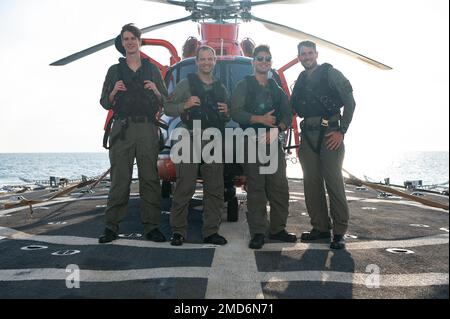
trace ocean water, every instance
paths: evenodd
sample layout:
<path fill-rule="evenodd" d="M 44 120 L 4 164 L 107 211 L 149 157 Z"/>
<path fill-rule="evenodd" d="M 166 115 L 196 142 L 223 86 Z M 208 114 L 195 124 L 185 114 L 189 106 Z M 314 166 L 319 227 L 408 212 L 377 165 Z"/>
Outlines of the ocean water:
<path fill-rule="evenodd" d="M 387 154 L 378 152 L 371 153 L 363 152 L 346 153 L 344 168 L 361 179 L 365 177 L 377 182 L 389 177 L 392 184 L 401 184 L 407 180 L 422 180 L 424 185 L 448 183 L 449 177 L 449 151 L 441 152 L 400 152 Z M 100 175 L 109 168 L 108 152 L 102 153 L 43 153 L 21 154 L 0 154 L 0 187 L 7 185 L 16 185 L 25 184 L 24 180 L 49 180 L 49 176 L 64 177 L 70 179 L 80 179 L 82 175 L 92 177 Z M 288 160 L 288 177 L 302 177 L 301 168 L 299 162 Z M 135 167 L 134 177 L 138 176 Z"/>
<path fill-rule="evenodd" d="M 359 152 L 354 150 L 346 152 L 343 168 L 349 172 L 362 180 L 367 180 L 373 182 L 384 182 L 384 178 L 389 178 L 391 184 L 400 185 L 404 185 L 404 181 L 421 180 L 423 185 L 430 185 L 443 184 L 442 186 L 448 187 L 449 181 L 449 151 L 423 152 L 418 151 L 400 152 L 391 152 L 369 151 Z M 288 161 L 288 176 L 297 177 L 302 175 L 300 164 L 294 160 L 294 164 Z"/>
<path fill-rule="evenodd" d="M 81 179 L 82 174 L 89 177 L 97 176 L 109 169 L 109 162 L 108 153 L 36 153 L 6 154 L 0 154 L 0 187 L 6 185 L 16 185 L 25 184 L 24 180 L 28 180 L 32 181 L 39 180 L 49 180 L 49 176 L 62 177 L 70 179 Z"/>

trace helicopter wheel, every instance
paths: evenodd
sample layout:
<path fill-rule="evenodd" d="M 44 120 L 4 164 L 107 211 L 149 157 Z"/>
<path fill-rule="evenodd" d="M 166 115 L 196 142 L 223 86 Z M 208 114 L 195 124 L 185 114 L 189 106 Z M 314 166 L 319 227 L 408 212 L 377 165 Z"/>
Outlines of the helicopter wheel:
<path fill-rule="evenodd" d="M 167 181 L 163 181 L 161 187 L 161 194 L 162 198 L 170 198 L 170 196 L 172 192 L 172 187 L 171 182 Z"/>
<path fill-rule="evenodd" d="M 228 201 L 227 210 L 227 221 L 230 222 L 237 222 L 238 220 L 239 205 L 238 200 L 236 196 L 235 196 Z"/>

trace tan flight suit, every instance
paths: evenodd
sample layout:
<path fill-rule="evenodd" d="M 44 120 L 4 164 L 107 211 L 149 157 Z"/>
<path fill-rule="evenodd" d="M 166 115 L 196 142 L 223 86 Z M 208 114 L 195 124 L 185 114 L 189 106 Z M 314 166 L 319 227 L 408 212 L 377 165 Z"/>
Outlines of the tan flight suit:
<path fill-rule="evenodd" d="M 348 229 L 349 212 L 342 173 L 342 168 L 345 152 L 344 142 L 337 150 L 329 150 L 326 146 L 326 136 L 320 146 L 320 153 L 316 152 L 311 146 L 316 147 L 320 136 L 321 116 L 310 116 L 306 115 L 304 121 L 304 128 L 302 128 L 302 138 L 300 148 L 300 162 L 302 166 L 304 183 L 305 200 L 312 227 L 321 232 L 326 232 L 332 229 L 334 235 L 344 235 Z M 355 107 L 352 88 L 349 81 L 336 69 L 330 68 L 328 72 L 329 87 L 337 91 L 344 105 L 342 119 L 339 113 L 329 118 L 330 123 L 339 123 L 339 127 L 330 127 L 325 131 L 325 135 L 334 130 L 340 130 L 345 134 L 351 122 Z M 299 103 L 294 93 L 291 103 L 293 107 L 299 114 Z M 328 214 L 328 207 L 325 190 L 325 186 L 329 196 L 330 214 Z M 306 81 L 312 81 L 318 72 L 314 72 Z M 305 137 L 305 133 L 309 137 L 309 143 Z M 315 115 L 315 110 L 308 110 Z"/>
<path fill-rule="evenodd" d="M 261 162 L 251 163 L 246 162 L 244 166 L 244 173 L 247 178 L 247 188 L 248 192 L 247 199 L 248 212 L 247 219 L 251 236 L 258 234 L 268 235 L 278 233 L 285 229 L 289 212 L 289 188 L 286 173 L 286 164 L 285 155 L 280 142 L 278 140 L 278 168 L 274 174 L 270 174 L 260 175 Z M 250 120 L 251 116 L 256 114 L 251 113 L 245 108 L 248 91 L 247 80 L 244 79 L 238 83 L 233 93 L 232 102 L 231 115 L 233 119 L 244 127 L 250 126 Z M 278 87 L 281 96 L 279 118 L 279 122 L 285 124 L 288 128 L 292 121 L 292 114 L 290 110 L 287 97 L 280 87 Z M 258 85 L 257 94 L 261 94 L 266 98 L 272 95 L 269 85 L 265 87 Z M 270 224 L 268 221 L 267 204 L 268 200 L 270 205 Z M 266 101 L 271 107 L 273 102 Z"/>
<path fill-rule="evenodd" d="M 154 119 L 142 118 L 128 119 L 128 126 L 124 131 L 124 138 L 117 138 L 121 133 L 121 120 L 115 118 L 110 136 L 110 142 L 114 141 L 110 147 L 109 154 L 111 169 L 111 186 L 108 198 L 107 207 L 105 211 L 106 219 L 106 227 L 117 234 L 119 230 L 119 224 L 126 216 L 132 178 L 134 160 L 136 157 L 139 181 L 139 191 L 141 199 L 141 218 L 144 228 L 144 234 L 147 234 L 160 226 L 161 206 L 161 194 L 160 183 L 157 170 L 157 163 L 159 147 L 158 129 L 154 123 Z M 109 95 L 113 90 L 115 83 L 119 80 L 118 65 L 113 65 L 109 69 L 104 83 L 100 103 L 107 111 L 113 107 L 109 101 Z M 153 80 L 164 99 L 167 98 L 167 90 L 157 67 L 151 64 Z M 143 72 L 142 67 L 134 73 L 130 68 L 126 71 L 136 76 Z"/>
<path fill-rule="evenodd" d="M 177 178 L 176 185 L 173 196 L 170 218 L 172 233 L 177 233 L 186 238 L 187 234 L 188 216 L 188 211 L 189 203 L 195 192 L 199 171 L 203 182 L 203 224 L 202 231 L 203 239 L 218 232 L 221 222 L 221 215 L 224 204 L 224 182 L 223 163 L 191 163 L 181 163 L 175 165 Z M 169 116 L 176 117 L 180 116 L 184 111 L 184 104 L 191 96 L 189 81 L 184 78 L 176 87 L 165 106 L 165 113 Z M 212 85 L 202 84 L 205 91 L 213 89 Z M 207 142 L 202 141 L 202 149 Z M 191 146 L 193 145 L 191 132 Z M 188 127 L 183 125 L 186 129 Z"/>

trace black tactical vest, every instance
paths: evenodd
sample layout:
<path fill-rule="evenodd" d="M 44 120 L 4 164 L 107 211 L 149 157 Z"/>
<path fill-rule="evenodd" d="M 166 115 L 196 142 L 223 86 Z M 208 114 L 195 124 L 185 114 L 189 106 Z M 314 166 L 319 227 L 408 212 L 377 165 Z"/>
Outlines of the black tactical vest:
<path fill-rule="evenodd" d="M 201 102 L 200 106 L 192 108 L 182 114 L 181 117 L 182 121 L 191 129 L 193 128 L 193 120 L 201 120 L 201 125 L 202 129 L 211 128 L 217 128 L 222 131 L 225 129 L 225 122 L 223 116 L 218 109 L 218 103 L 226 103 L 226 91 L 219 80 L 214 81 L 210 90 L 205 90 L 203 82 L 200 79 L 197 74 L 189 74 L 187 78 L 188 78 L 191 96 L 198 96 Z"/>
<path fill-rule="evenodd" d="M 127 91 L 118 92 L 116 96 L 116 102 L 114 107 L 114 111 L 120 118 L 124 118 L 132 116 L 146 116 L 150 119 L 154 118 L 159 109 L 159 102 L 154 92 L 144 88 L 144 81 L 149 80 L 153 82 L 153 77 L 152 66 L 149 61 L 142 59 L 142 64 L 141 69 L 134 73 L 129 70 L 125 59 L 121 58 L 118 67 L 118 79 L 123 81 L 127 89 Z"/>
<path fill-rule="evenodd" d="M 247 86 L 247 94 L 246 96 L 244 110 L 254 115 L 263 115 L 274 110 L 276 111 L 273 114 L 277 119 L 276 125 L 280 124 L 281 116 L 280 110 L 281 106 L 281 89 L 273 78 L 268 78 L 268 86 L 264 88 L 258 82 L 254 76 L 246 76 L 245 78 Z M 266 128 L 266 126 L 259 123 L 248 125 L 249 126 L 243 126 L 244 129 L 250 127 L 257 129 L 260 128 Z"/>
<path fill-rule="evenodd" d="M 313 76 L 308 80 L 306 70 L 300 74 L 294 87 L 292 96 L 293 106 L 299 116 L 303 118 L 321 116 L 319 117 L 329 118 L 334 115 L 340 114 L 340 108 L 344 106 L 337 90 L 330 89 L 328 75 L 330 69 L 333 65 L 327 64 L 320 65 L 314 72 Z"/>

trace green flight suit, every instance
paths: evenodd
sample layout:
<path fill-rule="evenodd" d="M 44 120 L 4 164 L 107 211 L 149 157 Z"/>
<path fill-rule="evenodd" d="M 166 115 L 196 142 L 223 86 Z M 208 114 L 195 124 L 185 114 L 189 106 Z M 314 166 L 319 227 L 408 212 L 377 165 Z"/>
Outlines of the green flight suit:
<path fill-rule="evenodd" d="M 320 134 L 321 116 L 310 116 L 306 115 L 304 119 L 304 125 L 299 153 L 303 173 L 305 200 L 312 227 L 321 232 L 326 232 L 332 229 L 334 235 L 344 235 L 348 228 L 349 212 L 342 173 L 342 168 L 345 152 L 344 142 L 337 150 L 329 150 L 326 146 L 326 138 L 323 138 L 319 154 L 313 149 L 319 142 Z M 325 130 L 325 135 L 334 130 L 340 130 L 345 134 L 351 122 L 355 107 L 355 102 L 351 85 L 341 72 L 331 67 L 328 71 L 329 88 L 337 91 L 344 106 L 342 116 L 337 114 L 329 118 L 330 123 L 339 122 L 339 127 L 330 127 Z M 291 103 L 294 109 L 299 109 L 298 101 L 294 94 Z M 307 82 L 319 76 L 316 71 L 306 78 Z M 329 198 L 330 213 L 328 213 L 328 207 L 325 190 L 325 185 Z M 309 141 L 305 138 L 306 133 Z"/>
<path fill-rule="evenodd" d="M 224 167 L 223 163 L 194 163 L 192 161 L 189 163 L 183 163 L 175 164 L 177 178 L 176 185 L 173 196 L 170 218 L 172 233 L 177 233 L 186 238 L 187 234 L 188 216 L 188 211 L 189 203 L 195 192 L 199 170 L 203 181 L 203 224 L 202 231 L 203 239 L 218 232 L 221 224 L 221 215 L 224 204 L 224 175 L 223 171 Z M 179 82 L 165 105 L 165 113 L 169 116 L 176 117 L 180 116 L 185 112 L 184 107 L 184 103 L 192 96 L 188 79 L 185 79 Z M 213 89 L 213 85 L 202 84 L 205 92 Z M 207 142 L 202 141 L 202 149 Z M 191 146 L 193 145 L 191 132 Z M 226 89 L 222 84 L 222 88 L 226 91 Z M 191 161 L 192 159 L 192 149 L 191 147 Z M 182 127 L 188 129 L 186 125 Z M 224 117 L 224 121 L 228 120 Z"/>
<path fill-rule="evenodd" d="M 248 147 L 246 150 L 246 162 L 244 166 L 244 173 L 247 178 L 247 202 L 248 210 L 247 219 L 251 235 L 260 234 L 268 235 L 278 233 L 285 229 L 289 212 L 289 190 L 288 181 L 286 175 L 286 164 L 285 155 L 280 142 L 278 140 L 278 166 L 275 174 L 260 175 L 260 167 L 265 166 L 258 161 L 255 163 L 248 163 L 247 158 Z M 251 126 L 250 119 L 254 114 L 247 111 L 246 106 L 247 96 L 249 92 L 247 80 L 245 79 L 237 84 L 232 97 L 231 117 L 243 127 Z M 288 128 L 292 121 L 292 114 L 289 107 L 287 96 L 281 88 L 277 87 L 280 92 L 279 116 L 278 123 L 284 123 Z M 269 84 L 265 87 L 258 84 L 255 94 L 263 95 L 266 99 L 272 95 Z M 270 209 L 270 223 L 268 223 L 267 204 L 269 201 Z"/>
<path fill-rule="evenodd" d="M 122 139 L 117 137 L 121 134 L 121 120 L 115 117 L 110 135 L 110 141 L 114 141 L 110 147 L 109 154 L 111 169 L 110 175 L 111 179 L 111 186 L 105 211 L 107 228 L 118 234 L 120 221 L 126 216 L 132 178 L 134 161 L 136 157 L 139 181 L 139 191 L 141 199 L 141 218 L 144 228 L 144 235 L 159 227 L 161 212 L 161 192 L 157 166 L 159 147 L 158 129 L 154 123 L 154 119 L 146 119 L 140 122 L 129 120 Z M 112 109 L 114 105 L 109 102 L 109 96 L 119 78 L 119 64 L 109 67 L 103 87 L 100 103 L 107 110 Z M 153 81 L 156 85 L 164 100 L 167 96 L 167 91 L 158 68 L 151 63 Z M 128 68 L 126 72 L 133 76 L 139 76 L 142 71 L 142 67 L 135 72 Z"/>

